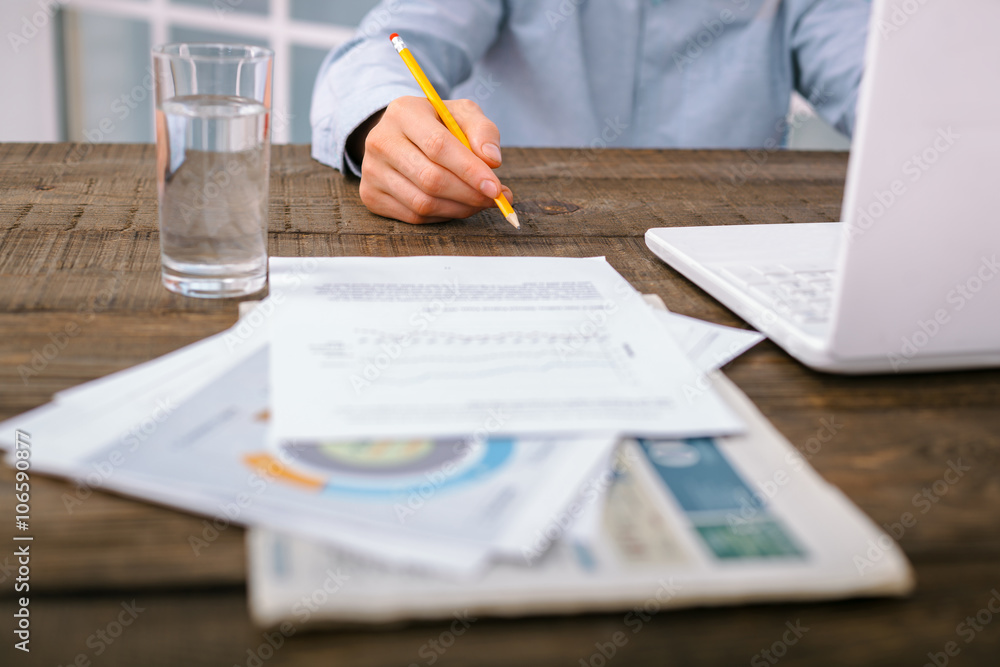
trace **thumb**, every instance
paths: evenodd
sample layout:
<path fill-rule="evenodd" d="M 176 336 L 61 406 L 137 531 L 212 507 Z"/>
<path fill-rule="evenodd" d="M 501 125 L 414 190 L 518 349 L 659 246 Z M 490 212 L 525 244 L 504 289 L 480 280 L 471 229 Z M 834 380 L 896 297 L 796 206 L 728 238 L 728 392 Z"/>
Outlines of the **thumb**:
<path fill-rule="evenodd" d="M 468 138 L 471 149 L 476 155 L 492 168 L 498 168 L 502 161 L 500 146 L 500 134 L 497 127 L 483 112 L 477 103 L 466 99 L 445 101 L 446 105 Z"/>

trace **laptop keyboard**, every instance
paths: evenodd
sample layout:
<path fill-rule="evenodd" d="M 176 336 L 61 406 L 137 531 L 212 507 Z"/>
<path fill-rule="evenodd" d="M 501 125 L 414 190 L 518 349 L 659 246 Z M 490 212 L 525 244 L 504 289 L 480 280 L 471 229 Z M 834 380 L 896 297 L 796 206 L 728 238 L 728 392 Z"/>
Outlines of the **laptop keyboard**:
<path fill-rule="evenodd" d="M 735 265 L 724 265 L 716 267 L 725 278 L 735 283 L 778 314 L 800 324 L 821 324 L 829 321 L 832 314 L 834 270 L 817 264 L 784 262 L 780 264 L 754 265 L 741 264 Z"/>

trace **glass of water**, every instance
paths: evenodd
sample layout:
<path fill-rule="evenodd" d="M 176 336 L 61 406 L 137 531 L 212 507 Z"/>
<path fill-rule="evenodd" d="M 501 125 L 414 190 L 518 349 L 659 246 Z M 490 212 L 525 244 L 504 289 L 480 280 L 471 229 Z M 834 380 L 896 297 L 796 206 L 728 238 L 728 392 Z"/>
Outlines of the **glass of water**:
<path fill-rule="evenodd" d="M 228 44 L 190 44 L 176 43 L 155 47 L 152 52 L 155 80 L 156 141 L 162 280 L 168 290 L 195 297 L 236 297 L 260 291 L 267 283 L 267 235 L 270 143 L 270 119 L 273 52 L 263 47 Z"/>

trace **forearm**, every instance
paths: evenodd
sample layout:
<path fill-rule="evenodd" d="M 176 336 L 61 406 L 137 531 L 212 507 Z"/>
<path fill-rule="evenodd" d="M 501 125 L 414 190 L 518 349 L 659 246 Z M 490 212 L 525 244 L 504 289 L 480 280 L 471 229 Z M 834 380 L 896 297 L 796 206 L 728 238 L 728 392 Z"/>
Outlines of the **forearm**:
<path fill-rule="evenodd" d="M 392 47 L 388 36 L 394 29 L 406 33 L 411 48 L 420 53 L 420 61 L 429 79 L 444 97 L 448 97 L 452 88 L 468 77 L 474 64 L 495 38 L 502 15 L 502 0 L 468 0 L 457 6 L 437 0 L 409 1 L 387 0 L 374 9 L 364 21 L 357 37 L 330 55 L 321 68 L 314 92 L 311 114 L 313 133 L 313 157 L 342 171 L 351 170 L 357 172 L 363 153 L 363 138 L 374 116 L 396 98 L 406 95 L 421 95 L 420 90 Z"/>

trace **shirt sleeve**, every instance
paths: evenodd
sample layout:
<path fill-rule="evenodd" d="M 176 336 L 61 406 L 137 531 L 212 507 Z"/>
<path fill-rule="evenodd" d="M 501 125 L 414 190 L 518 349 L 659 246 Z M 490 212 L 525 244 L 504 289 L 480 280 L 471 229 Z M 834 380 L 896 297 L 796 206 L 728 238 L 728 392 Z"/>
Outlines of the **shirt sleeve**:
<path fill-rule="evenodd" d="M 851 136 L 855 125 L 858 91 L 864 68 L 864 59 L 871 5 L 870 0 L 801 0 L 791 28 L 794 85 L 797 91 L 810 101 L 820 115 L 844 134 Z"/>
<path fill-rule="evenodd" d="M 345 168 L 360 176 L 360 168 L 347 157 L 345 151 L 346 140 L 354 130 L 372 115 L 400 96 L 423 94 L 390 42 L 389 35 L 397 31 L 406 42 L 429 79 L 443 98 L 449 98 L 452 89 L 470 76 L 474 65 L 496 40 L 504 15 L 504 0 L 463 0 L 459 2 L 444 0 L 382 0 L 362 21 L 359 30 L 351 40 L 329 54 L 321 66 L 314 89 L 310 117 L 312 129 L 312 157 L 343 172 Z"/>

